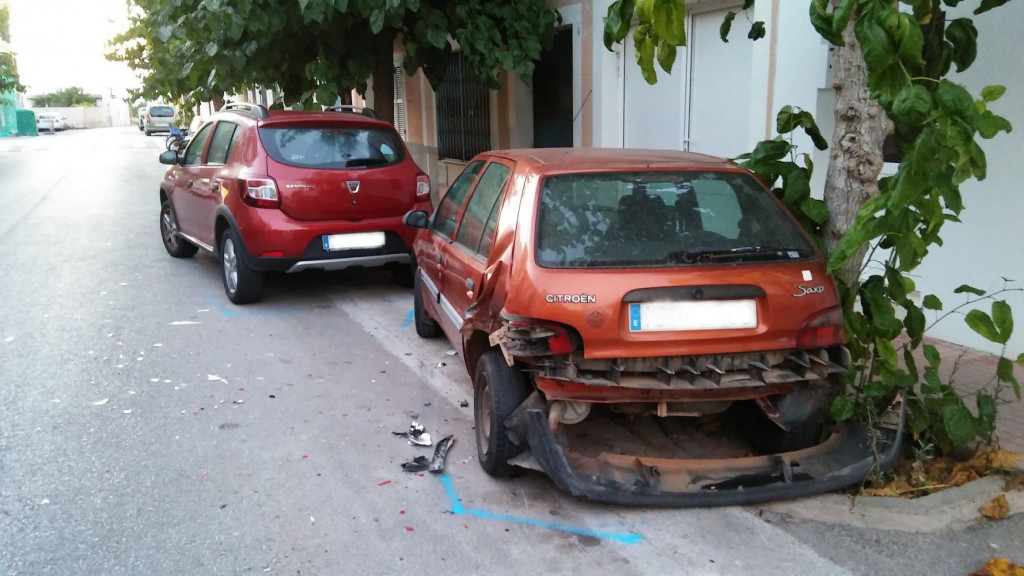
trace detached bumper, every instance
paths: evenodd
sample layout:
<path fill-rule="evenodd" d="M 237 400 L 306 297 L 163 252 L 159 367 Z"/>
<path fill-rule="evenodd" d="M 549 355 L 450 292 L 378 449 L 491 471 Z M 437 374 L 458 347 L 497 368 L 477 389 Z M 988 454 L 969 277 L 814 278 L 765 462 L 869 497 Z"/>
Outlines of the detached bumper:
<path fill-rule="evenodd" d="M 614 504 L 673 507 L 699 507 L 741 505 L 818 494 L 861 482 L 877 465 L 883 470 L 890 468 L 898 457 L 905 419 L 905 403 L 899 400 L 890 407 L 886 426 L 871 432 L 865 425 L 841 424 L 825 442 L 807 449 L 773 455 L 727 459 L 697 460 L 660 459 L 606 453 L 596 457 L 585 457 L 566 450 L 564 443 L 549 429 L 546 411 L 536 408 L 526 408 L 527 438 L 531 452 L 557 486 L 574 496 Z M 872 447 L 871 434 L 877 435 L 876 445 Z"/>

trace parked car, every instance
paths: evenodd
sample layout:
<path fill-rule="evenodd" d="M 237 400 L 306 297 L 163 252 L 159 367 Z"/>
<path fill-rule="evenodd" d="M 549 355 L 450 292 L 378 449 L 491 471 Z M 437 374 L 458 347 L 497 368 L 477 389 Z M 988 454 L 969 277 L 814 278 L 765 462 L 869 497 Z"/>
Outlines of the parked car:
<path fill-rule="evenodd" d="M 817 248 L 782 205 L 752 174 L 725 160 L 684 152 L 593 149 L 542 149 L 487 152 L 472 159 L 433 212 L 410 211 L 405 222 L 422 229 L 414 245 L 418 267 L 414 290 L 414 326 L 422 338 L 444 334 L 461 353 L 474 385 L 474 415 L 479 462 L 488 475 L 507 476 L 516 469 L 512 460 L 526 448 L 557 485 L 573 494 L 609 502 L 679 506 L 733 504 L 819 492 L 861 481 L 877 463 L 865 426 L 828 423 L 829 406 L 850 363 L 837 289 Z M 740 423 L 758 457 L 694 459 L 660 456 L 655 447 L 634 452 L 620 445 L 588 451 L 576 445 L 586 432 L 573 433 L 600 408 L 603 414 L 623 413 L 661 420 L 723 414 Z M 876 445 L 884 468 L 895 462 L 902 426 L 902 403 L 896 402 Z M 594 436 L 620 438 L 619 428 L 606 428 Z M 689 447 L 689 454 L 709 454 L 710 446 Z"/>
<path fill-rule="evenodd" d="M 173 106 L 165 104 L 149 104 L 144 108 L 140 114 L 140 122 L 144 133 L 148 136 L 156 132 L 169 132 L 175 125 L 177 118 L 177 113 Z"/>
<path fill-rule="evenodd" d="M 411 245 L 417 230 L 403 224 L 403 215 L 410 210 L 430 210 L 430 180 L 416 165 L 394 127 L 387 122 L 352 113 L 272 110 L 256 105 L 232 104 L 207 118 L 183 151 L 168 150 L 159 159 L 170 166 L 160 186 L 160 230 L 167 253 L 177 258 L 190 257 L 200 248 L 215 253 L 220 259 L 225 292 L 232 303 L 243 304 L 260 300 L 265 272 L 297 272 L 311 269 L 336 270 L 353 267 L 389 267 L 396 281 L 409 287 L 413 283 Z"/>
<path fill-rule="evenodd" d="M 62 131 L 66 129 L 66 122 L 63 116 L 56 113 L 36 113 L 36 127 L 39 132 L 51 132 Z"/>

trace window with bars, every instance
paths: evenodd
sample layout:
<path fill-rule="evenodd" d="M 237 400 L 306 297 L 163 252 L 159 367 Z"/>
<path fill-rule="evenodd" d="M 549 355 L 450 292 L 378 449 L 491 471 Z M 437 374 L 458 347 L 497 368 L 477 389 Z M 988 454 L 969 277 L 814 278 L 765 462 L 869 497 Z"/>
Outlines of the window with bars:
<path fill-rule="evenodd" d="M 450 57 L 445 79 L 436 92 L 436 102 L 438 153 L 440 158 L 468 160 L 477 154 L 490 149 L 490 101 L 488 88 L 475 76 L 460 53 L 453 53 Z"/>
<path fill-rule="evenodd" d="M 402 66 L 394 66 L 394 125 L 397 131 L 403 140 L 407 140 L 407 116 L 405 100 L 405 91 L 404 72 Z"/>

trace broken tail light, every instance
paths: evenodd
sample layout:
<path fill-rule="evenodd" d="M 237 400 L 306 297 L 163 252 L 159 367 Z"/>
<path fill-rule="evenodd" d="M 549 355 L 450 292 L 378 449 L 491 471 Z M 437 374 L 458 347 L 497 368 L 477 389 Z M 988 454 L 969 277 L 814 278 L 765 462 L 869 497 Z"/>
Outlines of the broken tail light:
<path fill-rule="evenodd" d="M 577 349 L 575 342 L 567 329 L 557 324 L 543 322 L 515 320 L 507 322 L 506 345 L 515 355 L 532 356 L 561 355 L 570 353 Z"/>
<path fill-rule="evenodd" d="M 430 181 L 428 176 L 424 174 L 417 175 L 416 184 L 416 200 L 429 199 L 431 190 Z"/>
<path fill-rule="evenodd" d="M 240 189 L 243 202 L 248 205 L 261 208 L 280 208 L 280 197 L 275 179 L 269 178 L 250 178 L 240 180 Z"/>
<path fill-rule="evenodd" d="M 846 339 L 843 323 L 843 316 L 841 307 L 837 306 L 811 316 L 807 319 L 797 335 L 796 342 L 796 347 L 802 349 L 808 349 L 825 347 L 842 344 Z"/>

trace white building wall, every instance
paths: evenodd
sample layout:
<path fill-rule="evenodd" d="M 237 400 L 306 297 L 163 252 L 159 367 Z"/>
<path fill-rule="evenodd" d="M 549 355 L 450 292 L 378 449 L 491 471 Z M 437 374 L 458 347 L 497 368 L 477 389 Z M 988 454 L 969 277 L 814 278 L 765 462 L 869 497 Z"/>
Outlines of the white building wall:
<path fill-rule="evenodd" d="M 1006 94 L 997 102 L 990 104 L 990 109 L 1009 120 L 1015 129 L 1009 134 L 1002 133 L 994 139 L 979 141 L 987 156 L 987 178 L 983 181 L 968 181 L 961 186 L 965 209 L 961 216 L 962 223 L 947 223 L 943 229 L 944 246 L 933 250 L 918 270 L 917 287 L 922 294 L 933 293 L 942 300 L 947 310 L 965 301 L 963 295 L 953 295 L 953 290 L 963 283 L 991 291 L 1003 287 L 1003 277 L 1014 280 L 1010 287 L 1024 288 L 1024 194 L 1021 183 L 1024 179 L 1024 164 L 1021 152 L 1024 148 L 1024 36 L 1020 25 L 1024 20 L 1024 3 L 1011 3 L 973 18 L 979 32 L 977 60 L 966 72 L 952 76 L 952 80 L 963 83 L 976 98 L 985 85 L 1000 84 L 1007 87 Z M 1000 352 L 1000 346 L 988 342 L 974 333 L 960 318 L 950 317 L 937 324 L 930 334 L 942 339 L 996 353 Z M 1024 294 L 1016 292 L 1000 296 L 1010 304 L 1015 314 L 1016 328 L 1008 347 L 1008 356 L 1014 358 L 1024 351 Z M 977 2 L 969 2 L 950 12 L 949 18 L 967 16 L 977 6 Z M 990 313 L 990 302 L 977 306 Z"/>

